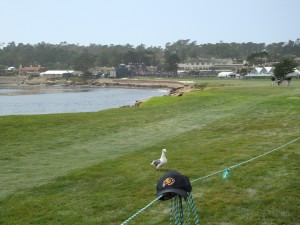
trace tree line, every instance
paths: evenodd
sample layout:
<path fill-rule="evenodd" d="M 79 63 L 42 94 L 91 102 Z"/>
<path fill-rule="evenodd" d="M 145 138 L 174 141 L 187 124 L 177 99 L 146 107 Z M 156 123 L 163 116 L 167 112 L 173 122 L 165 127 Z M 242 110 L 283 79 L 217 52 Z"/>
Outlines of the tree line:
<path fill-rule="evenodd" d="M 136 47 L 129 44 L 125 45 L 111 45 L 91 44 L 88 46 L 84 46 L 63 42 L 59 44 L 51 44 L 43 42 L 36 44 L 26 44 L 11 42 L 6 45 L 0 46 L 0 67 L 6 67 L 13 66 L 17 68 L 21 65 L 25 66 L 34 65 L 41 65 L 45 70 L 52 69 L 77 69 L 85 72 L 89 67 L 98 66 L 116 67 L 121 64 L 127 64 L 149 66 L 156 66 L 163 71 L 175 71 L 177 63 L 185 61 L 189 59 L 206 58 L 232 58 L 236 63 L 242 63 L 245 59 L 251 64 L 255 64 L 273 62 L 277 62 L 287 57 L 291 58 L 300 56 L 300 38 L 295 41 L 282 42 L 269 44 L 261 43 L 234 43 L 198 44 L 194 41 L 188 39 L 166 44 L 164 48 L 155 46 L 147 47 L 142 44 Z"/>

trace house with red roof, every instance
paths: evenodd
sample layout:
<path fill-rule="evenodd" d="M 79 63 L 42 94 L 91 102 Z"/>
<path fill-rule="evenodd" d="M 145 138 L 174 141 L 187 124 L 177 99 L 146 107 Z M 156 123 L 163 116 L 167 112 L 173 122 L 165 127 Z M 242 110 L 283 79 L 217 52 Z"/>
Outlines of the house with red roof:
<path fill-rule="evenodd" d="M 20 65 L 19 70 L 19 75 L 24 75 L 28 76 L 33 75 L 39 75 L 41 71 L 42 67 L 40 65 L 36 66 L 32 66 L 32 65 L 28 67 L 22 67 L 22 65 Z"/>

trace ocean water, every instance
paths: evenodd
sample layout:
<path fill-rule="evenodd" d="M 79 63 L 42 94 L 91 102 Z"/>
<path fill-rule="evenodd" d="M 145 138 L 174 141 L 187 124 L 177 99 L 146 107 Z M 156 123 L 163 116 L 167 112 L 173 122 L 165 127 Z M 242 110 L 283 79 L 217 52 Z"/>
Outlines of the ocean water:
<path fill-rule="evenodd" d="M 155 96 L 161 96 L 169 94 L 167 89 L 143 89 L 121 88 L 79 87 L 28 87 L 26 88 L 0 88 L 0 115 L 17 115 L 40 114 L 69 113 L 84 112 L 95 112 L 111 108 L 115 108 L 123 106 L 133 106 L 137 100 L 141 100 L 148 99 Z"/>

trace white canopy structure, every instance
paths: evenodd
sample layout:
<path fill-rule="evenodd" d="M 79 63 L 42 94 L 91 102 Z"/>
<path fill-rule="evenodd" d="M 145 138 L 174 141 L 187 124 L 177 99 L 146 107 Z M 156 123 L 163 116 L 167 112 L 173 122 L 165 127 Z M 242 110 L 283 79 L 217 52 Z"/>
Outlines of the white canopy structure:
<path fill-rule="evenodd" d="M 251 74 L 261 74 L 261 73 L 263 69 L 262 67 L 256 67 L 252 69 L 250 73 Z"/>
<path fill-rule="evenodd" d="M 40 76 L 45 77 L 61 77 L 65 74 L 74 74 L 75 71 L 73 70 L 48 70 L 48 71 L 40 73 Z"/>
<path fill-rule="evenodd" d="M 221 72 L 216 76 L 219 78 L 232 78 L 239 77 L 239 74 L 237 74 L 233 72 Z"/>
<path fill-rule="evenodd" d="M 287 74 L 286 77 L 299 77 L 300 75 L 300 71 L 296 69 L 295 68 L 294 72 Z"/>
<path fill-rule="evenodd" d="M 251 77 L 249 78 L 253 77 L 257 78 L 262 77 L 260 78 L 272 77 L 273 75 L 273 73 L 274 67 L 256 67 L 252 69 L 249 74 L 245 75 L 245 77 Z"/>

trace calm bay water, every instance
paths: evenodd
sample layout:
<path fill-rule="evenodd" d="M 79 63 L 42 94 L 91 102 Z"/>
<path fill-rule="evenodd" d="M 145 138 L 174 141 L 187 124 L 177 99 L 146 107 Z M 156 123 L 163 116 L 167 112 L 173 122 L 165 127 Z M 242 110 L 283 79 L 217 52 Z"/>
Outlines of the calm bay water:
<path fill-rule="evenodd" d="M 0 115 L 14 115 L 37 114 L 69 113 L 80 112 L 94 112 L 106 109 L 119 107 L 129 105 L 131 106 L 135 104 L 136 100 L 141 100 L 150 98 L 156 96 L 162 96 L 167 94 L 169 90 L 163 89 L 144 89 L 110 88 L 77 87 L 76 87 L 33 87 L 29 88 L 0 88 Z"/>

